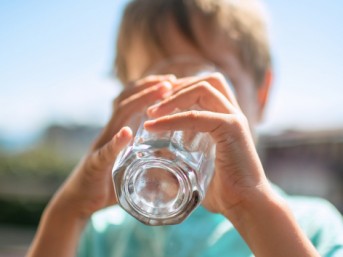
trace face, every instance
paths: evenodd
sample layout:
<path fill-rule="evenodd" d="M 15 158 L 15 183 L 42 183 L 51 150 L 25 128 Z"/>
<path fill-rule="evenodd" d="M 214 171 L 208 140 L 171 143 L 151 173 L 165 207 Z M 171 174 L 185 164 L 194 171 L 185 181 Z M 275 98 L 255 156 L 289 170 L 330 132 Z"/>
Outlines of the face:
<path fill-rule="evenodd" d="M 231 82 L 234 88 L 236 96 L 242 110 L 246 116 L 251 126 L 257 123 L 263 111 L 264 102 L 261 101 L 258 96 L 259 93 L 252 77 L 248 71 L 244 69 L 232 50 L 228 47 L 223 34 L 219 33 L 213 33 L 212 30 L 206 30 L 202 29 L 207 26 L 200 18 L 194 17 L 192 20 L 192 25 L 200 46 L 201 51 L 188 41 L 178 29 L 172 18 L 169 18 L 166 26 L 163 31 L 164 34 L 162 43 L 165 47 L 170 58 L 180 56 L 190 56 L 207 60 L 211 63 L 215 64 Z M 141 37 L 137 35 L 132 42 L 130 51 L 127 54 L 127 58 L 128 80 L 130 81 L 138 79 L 144 76 L 148 70 L 166 60 L 163 53 L 147 51 L 146 43 L 144 42 L 144 38 Z"/>

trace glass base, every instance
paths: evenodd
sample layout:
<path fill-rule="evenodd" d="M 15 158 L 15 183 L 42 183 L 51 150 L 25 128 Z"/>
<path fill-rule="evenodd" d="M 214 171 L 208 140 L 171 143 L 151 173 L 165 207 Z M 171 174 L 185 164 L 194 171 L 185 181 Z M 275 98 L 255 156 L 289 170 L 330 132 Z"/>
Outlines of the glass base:
<path fill-rule="evenodd" d="M 113 172 L 113 178 L 116 192 L 119 203 L 127 212 L 145 224 L 152 225 L 165 225 L 181 223 L 199 204 L 203 197 L 200 190 L 198 183 L 195 170 L 180 157 L 180 153 L 168 147 L 144 149 L 144 151 L 132 147 L 126 155 L 123 163 L 119 164 Z"/>
<path fill-rule="evenodd" d="M 175 216 L 184 208 L 188 201 L 190 192 L 190 185 L 182 170 L 173 163 L 167 160 L 150 158 L 152 159 L 139 159 L 132 163 L 128 168 L 129 171 L 124 179 L 128 183 L 124 183 L 122 189 L 125 193 L 126 199 L 130 205 L 145 216 L 156 219 L 166 219 Z"/>

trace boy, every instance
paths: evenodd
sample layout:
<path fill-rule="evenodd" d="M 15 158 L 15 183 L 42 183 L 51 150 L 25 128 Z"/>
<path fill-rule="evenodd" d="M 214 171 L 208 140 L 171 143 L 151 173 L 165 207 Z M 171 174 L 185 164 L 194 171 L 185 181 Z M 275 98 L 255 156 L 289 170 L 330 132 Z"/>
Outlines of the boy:
<path fill-rule="evenodd" d="M 116 71 L 126 90 L 114 101 L 114 112 L 109 122 L 89 152 L 76 168 L 46 208 L 38 231 L 28 256 L 89 256 L 279 256 L 343 256 L 343 228 L 341 216 L 331 205 L 320 199 L 290 197 L 269 184 L 255 149 L 253 131 L 254 125 L 261 119 L 271 83 L 271 66 L 269 49 L 263 16 L 257 1 L 193 0 L 134 0 L 128 6 L 124 15 L 117 46 Z M 151 131 L 182 130 L 209 132 L 216 144 L 215 172 L 202 206 L 192 213 L 189 218 L 179 225 L 159 227 L 148 227 L 133 219 L 116 205 L 93 214 L 99 210 L 116 203 L 111 176 L 111 170 L 117 154 L 132 139 L 132 131 L 126 126 L 130 117 L 136 112 L 147 107 L 152 120 L 145 123 L 145 128 Z M 221 72 L 199 77 L 174 73 L 171 67 L 179 58 L 214 64 Z M 195 103 L 204 111 L 186 111 Z M 180 62 L 181 72 L 189 69 Z M 182 112 L 170 114 L 175 108 L 179 108 Z M 229 86 L 227 81 L 231 81 L 234 91 Z M 157 105 L 152 105 L 158 100 L 162 101 Z"/>

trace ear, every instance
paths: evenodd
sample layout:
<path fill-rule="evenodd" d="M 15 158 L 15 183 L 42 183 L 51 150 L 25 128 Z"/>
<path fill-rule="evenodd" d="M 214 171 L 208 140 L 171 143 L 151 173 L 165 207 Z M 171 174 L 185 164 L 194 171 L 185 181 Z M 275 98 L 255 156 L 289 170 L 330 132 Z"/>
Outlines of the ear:
<path fill-rule="evenodd" d="M 272 68 L 268 68 L 265 73 L 264 80 L 263 80 L 261 85 L 259 85 L 257 94 L 258 100 L 259 109 L 258 118 L 258 122 L 260 122 L 263 118 L 264 111 L 267 103 L 268 101 L 269 93 L 271 88 L 273 77 L 273 73 L 271 69 Z"/>

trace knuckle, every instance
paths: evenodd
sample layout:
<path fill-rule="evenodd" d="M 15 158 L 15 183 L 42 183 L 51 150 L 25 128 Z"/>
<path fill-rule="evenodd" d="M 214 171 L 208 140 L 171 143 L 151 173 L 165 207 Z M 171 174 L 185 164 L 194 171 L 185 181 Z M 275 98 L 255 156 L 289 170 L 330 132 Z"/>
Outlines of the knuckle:
<path fill-rule="evenodd" d="M 212 85 L 206 81 L 202 81 L 197 85 L 198 95 L 198 103 L 202 106 L 208 104 L 208 97 L 213 94 L 213 92 Z"/>
<path fill-rule="evenodd" d="M 132 88 L 142 85 L 146 83 L 146 79 L 148 78 L 145 78 L 147 77 L 131 81 L 130 83 L 130 87 Z"/>
<path fill-rule="evenodd" d="M 137 98 L 136 96 L 130 96 L 126 98 L 119 101 L 118 100 L 117 109 L 119 111 L 125 110 L 129 106 L 134 103 Z"/>
<path fill-rule="evenodd" d="M 160 81 L 164 80 L 168 80 L 172 81 L 177 79 L 176 78 L 175 75 L 171 74 L 162 74 L 158 75 L 150 75 L 146 78 L 151 78 L 149 79 L 153 81 L 156 80 L 160 80 Z"/>
<path fill-rule="evenodd" d="M 119 97 L 117 98 L 112 101 L 112 105 L 113 109 L 117 109 L 120 103 L 120 98 Z"/>
<path fill-rule="evenodd" d="M 223 83 L 225 80 L 225 78 L 223 74 L 219 72 L 215 72 L 211 74 L 210 75 L 208 78 L 209 82 L 212 83 Z"/>
<path fill-rule="evenodd" d="M 117 116 L 120 112 L 121 114 L 122 109 L 125 109 L 125 105 L 126 106 L 128 102 L 126 101 L 121 101 L 120 103 L 119 101 L 115 109 Z"/>
<path fill-rule="evenodd" d="M 188 117 L 190 120 L 190 122 L 194 121 L 198 119 L 200 114 L 199 111 L 193 110 L 191 110 L 190 112 L 189 110 Z"/>
<path fill-rule="evenodd" d="M 136 80 L 131 80 L 127 82 L 125 86 L 126 88 L 130 88 L 134 87 L 136 82 L 138 81 Z"/>
<path fill-rule="evenodd" d="M 197 84 L 198 91 L 199 89 L 201 93 L 204 94 L 208 94 L 211 90 L 212 87 L 209 82 L 205 81 L 201 81 L 201 82 Z"/>
<path fill-rule="evenodd" d="M 121 102 L 125 101 L 126 99 L 130 97 L 131 93 L 131 92 L 128 91 L 130 90 L 124 90 L 126 91 L 122 91 L 119 95 L 119 96 L 114 99 L 112 103 L 113 103 L 113 107 L 116 108 L 119 106 L 120 106 Z"/>
<path fill-rule="evenodd" d="M 95 175 L 99 169 L 98 164 L 95 160 L 94 158 L 94 154 L 93 156 L 89 156 L 85 163 L 84 173 L 86 178 L 90 181 L 92 181 L 94 179 Z"/>
<path fill-rule="evenodd" d="M 231 117 L 230 124 L 231 128 L 238 132 L 239 133 L 245 131 L 245 130 L 248 126 L 248 122 L 246 117 L 242 114 L 237 114 Z"/>
<path fill-rule="evenodd" d="M 249 133 L 249 128 L 246 117 L 242 114 L 228 114 L 224 120 L 223 118 L 223 122 L 219 123 L 217 127 L 212 131 L 217 139 L 218 139 L 217 144 L 219 144 L 223 146 L 223 147 L 227 147 L 231 145 L 236 142 L 240 141 L 245 138 Z"/>
<path fill-rule="evenodd" d="M 114 146 L 114 144 L 110 143 L 113 141 L 111 141 L 107 143 L 106 148 L 106 157 L 108 156 L 109 158 L 111 154 L 115 153 L 115 149 L 116 150 Z M 116 139 L 115 143 L 117 141 Z"/>
<path fill-rule="evenodd" d="M 98 154 L 97 156 L 99 161 L 101 162 L 105 162 L 106 161 L 106 157 L 105 148 L 106 147 L 108 146 L 103 146 L 105 147 L 103 147 L 99 149 Z"/>
<path fill-rule="evenodd" d="M 176 79 L 174 75 L 168 74 L 164 75 L 149 75 L 145 77 L 134 82 L 134 86 L 140 86 L 149 83 L 157 83 L 161 81 L 169 80 L 170 81 L 174 81 Z"/>
<path fill-rule="evenodd" d="M 159 80 L 158 77 L 159 79 L 159 75 L 149 75 L 141 79 L 136 81 L 137 83 L 142 84 L 143 84 L 154 81 Z"/>
<path fill-rule="evenodd" d="M 212 74 L 212 78 L 218 81 L 223 81 L 225 78 L 223 74 L 219 72 L 215 72 Z"/>

